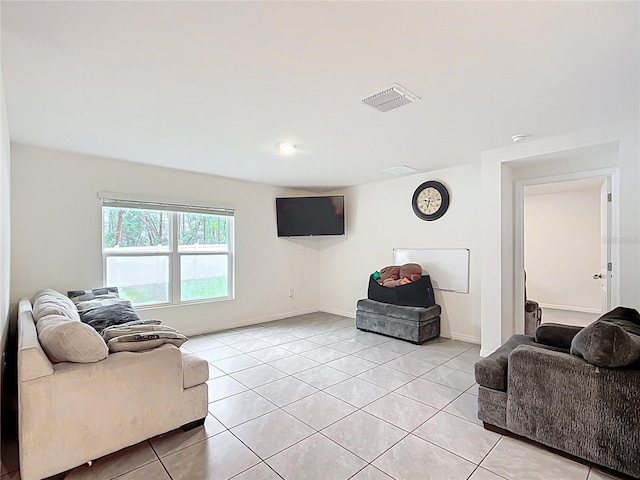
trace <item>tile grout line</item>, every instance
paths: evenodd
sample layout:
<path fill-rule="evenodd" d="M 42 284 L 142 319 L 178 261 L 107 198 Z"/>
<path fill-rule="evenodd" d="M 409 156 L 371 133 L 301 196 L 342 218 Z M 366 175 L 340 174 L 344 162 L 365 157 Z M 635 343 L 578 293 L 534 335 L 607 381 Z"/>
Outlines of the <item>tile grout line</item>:
<path fill-rule="evenodd" d="M 495 450 L 504 437 L 503 435 L 500 435 L 500 437 L 498 440 L 487 453 L 480 462 L 477 467 L 476 470 L 479 468 L 482 468 L 492 473 L 501 478 L 506 478 L 501 475 L 498 474 L 487 468 L 483 467 L 481 467 L 482 462 Z"/>
<path fill-rule="evenodd" d="M 156 459 L 137 466 L 131 469 L 121 473 L 110 479 L 113 480 L 128 474 L 139 469 L 147 466 L 160 459 L 159 458 L 150 444 L 148 439 L 138 443 L 122 449 L 100 458 L 95 460 L 91 465 L 86 468 L 91 469 L 97 462 L 97 461 L 110 455 L 115 454 L 142 444 L 147 443 L 149 447 L 156 457 Z M 88 462 L 73 468 L 71 471 L 85 466 Z M 70 473 L 70 471 L 64 472 L 65 474 Z"/>
<path fill-rule="evenodd" d="M 274 404 L 278 408 L 260 415 L 228 429 L 229 432 L 240 441 L 255 454 L 264 462 L 270 458 L 288 449 L 318 433 L 322 435 L 334 443 L 362 460 L 366 462 L 366 464 L 364 468 L 371 463 L 361 457 L 359 457 L 356 453 L 351 451 L 347 448 L 330 438 L 323 434 L 322 431 L 339 422 L 345 419 L 359 411 L 369 414 L 363 410 L 363 408 L 380 399 L 379 398 L 371 401 L 361 407 L 358 407 L 354 405 L 344 401 L 344 400 L 337 397 L 328 392 L 324 392 L 324 390 L 318 389 L 318 391 L 289 403 L 280 407 L 280 406 Z M 315 432 L 305 437 L 283 449 L 263 459 L 263 458 L 254 451 L 247 445 L 239 439 L 231 429 L 247 423 L 267 415 L 276 411 L 277 410 L 282 410 L 286 414 L 290 415 L 298 421 L 312 429 Z M 284 406 L 285 407 L 310 396 L 320 392 L 323 392 L 335 398 L 348 404 L 356 409 L 355 411 L 333 422 L 319 430 L 313 427 L 297 417 L 284 410 Z M 383 419 L 378 419 L 385 423 L 401 430 L 404 434 L 399 442 L 411 433 L 397 426 L 390 423 Z M 264 398 L 266 400 L 273 404 L 271 401 L 254 390 L 255 389 L 250 388 L 250 390 Z M 333 385 L 336 385 L 352 378 L 356 378 L 355 376 L 351 375 L 349 379 L 346 379 Z M 392 392 L 385 389 L 387 392 L 382 398 Z M 287 376 L 293 377 L 294 373 Z M 376 415 L 368 414 L 377 418 L 379 418 L 374 416 Z M 372 384 L 379 387 L 384 388 L 374 384 Z M 300 371 L 295 373 L 301 373 Z M 377 368 L 376 366 L 372 368 Z M 325 388 L 330 388 L 329 386 Z M 212 414 L 215 417 L 216 416 Z M 326 364 L 321 364 L 324 365 Z M 311 367 L 314 368 L 316 367 Z M 282 377 L 285 378 L 287 377 Z M 400 388 L 402 387 L 397 387 Z"/>
<path fill-rule="evenodd" d="M 253 367 L 249 367 L 245 369 L 238 370 L 237 372 L 229 373 L 224 372 L 226 376 L 230 376 L 233 380 L 237 381 L 242 385 L 255 393 L 259 395 L 266 400 L 273 404 L 269 399 L 265 397 L 254 389 L 269 384 L 288 377 L 292 377 L 316 389 L 317 391 L 288 403 L 282 406 L 279 406 L 274 404 L 277 408 L 271 411 L 247 421 L 237 425 L 232 428 L 243 424 L 261 417 L 269 413 L 272 413 L 278 410 L 283 410 L 286 414 L 290 415 L 298 421 L 312 429 L 314 433 L 311 434 L 302 439 L 286 448 L 262 460 L 266 464 L 266 460 L 280 453 L 309 438 L 317 433 L 319 433 L 334 443 L 362 460 L 366 462 L 366 464 L 363 469 L 367 467 L 368 465 L 372 465 L 372 468 L 377 468 L 371 464 L 374 461 L 390 449 L 401 441 L 406 438 L 410 435 L 421 426 L 434 416 L 441 412 L 443 412 L 446 407 L 458 398 L 464 394 L 468 392 L 469 389 L 473 388 L 473 385 L 466 389 L 462 391 L 440 383 L 435 380 L 434 383 L 450 388 L 454 390 L 458 391 L 458 395 L 457 395 L 449 402 L 441 408 L 437 409 L 436 413 L 417 426 L 410 432 L 395 425 L 368 412 L 365 412 L 364 409 L 371 404 L 382 398 L 383 398 L 391 393 L 395 393 L 403 396 L 404 397 L 422 404 L 427 405 L 432 408 L 434 407 L 418 400 L 412 399 L 408 397 L 397 392 L 397 390 L 418 378 L 423 378 L 423 376 L 435 369 L 446 364 L 446 363 L 455 358 L 456 358 L 472 348 L 472 347 L 459 353 L 453 356 L 449 359 L 439 364 L 434 364 L 434 367 L 421 375 L 417 376 L 413 374 L 396 369 L 390 366 L 386 366 L 398 372 L 412 376 L 413 378 L 392 390 L 367 380 L 363 378 L 358 377 L 358 375 L 361 375 L 369 371 L 379 367 L 384 366 L 388 363 L 394 360 L 408 356 L 411 353 L 415 351 L 415 350 L 399 354 L 398 356 L 383 363 L 373 362 L 377 364 L 365 370 L 354 375 L 354 374 L 348 372 L 344 372 L 327 364 L 338 359 L 331 360 L 324 362 L 318 362 L 319 364 L 314 366 L 297 372 L 291 373 L 285 372 L 272 365 L 268 362 L 264 362 L 256 358 L 262 363 Z M 329 392 L 326 391 L 326 389 L 344 382 L 354 378 L 359 379 L 379 388 L 383 388 L 386 392 L 383 396 L 375 399 L 360 407 L 344 402 L 356 408 L 356 410 L 345 416 L 325 426 L 320 430 L 316 429 L 302 420 L 291 414 L 284 409 L 285 407 L 309 397 L 310 396 L 320 392 L 326 393 L 326 394 L 343 402 L 344 400 L 333 395 Z M 359 411 L 361 411 L 370 415 L 385 423 L 401 430 L 404 435 L 396 442 L 384 451 L 370 462 L 363 459 L 356 454 L 333 440 L 322 433 L 322 431 L 352 415 Z M 349 376 L 350 377 L 341 381 L 328 386 L 324 388 L 319 388 L 312 384 L 298 378 L 295 375 L 318 366 L 326 366 L 335 370 L 339 371 Z M 279 379 L 272 380 L 262 384 L 250 387 L 241 381 L 232 376 L 233 373 L 237 373 L 241 371 L 256 367 L 261 365 L 268 365 L 284 373 L 286 376 Z M 340 352 L 345 354 L 341 358 L 353 357 L 369 361 L 368 359 L 360 357 L 356 354 L 362 351 L 374 348 L 382 348 L 378 346 L 382 344 L 387 342 L 382 342 L 384 343 L 373 345 L 368 345 L 363 349 L 357 352 L 350 353 Z M 319 346 L 313 349 L 298 353 L 297 354 L 306 358 L 310 358 L 303 355 L 299 354 L 325 347 L 331 348 L 330 345 L 334 343 L 338 343 L 343 341 L 349 340 L 354 337 L 346 337 L 338 341 L 323 345 L 319 345 Z M 242 352 L 243 354 L 251 356 L 251 352 Z M 294 351 L 291 355 L 282 358 L 287 358 L 292 356 L 296 354 Z M 442 447 L 429 442 L 439 448 L 443 448 L 443 450 L 448 451 Z M 277 345 L 273 345 L 273 346 L 282 348 L 282 344 Z M 418 438 L 424 441 L 428 441 L 414 434 Z M 453 369 L 465 373 L 469 373 L 458 369 Z M 452 452 L 449 452 L 461 458 L 464 458 Z M 465 421 L 469 421 L 468 420 L 457 416 L 455 417 L 460 418 Z M 419 358 L 411 357 L 418 359 L 416 360 L 425 361 Z M 433 381 L 433 380 L 424 378 L 424 379 L 429 381 Z M 362 469 L 357 472 L 353 475 L 357 475 L 358 472 L 362 471 Z M 223 398 L 229 398 L 234 395 L 229 396 Z M 232 433 L 231 429 L 226 429 Z M 302 338 L 303 341 L 306 338 Z M 398 353 L 397 351 L 392 353 Z M 312 357 L 311 360 L 315 360 Z M 452 368 L 451 366 L 446 368 Z M 476 469 L 479 467 L 476 465 Z M 264 347 L 267 348 L 272 348 L 270 347 Z M 261 457 L 258 455 L 259 458 L 263 458 Z M 470 461 L 465 459 L 463 460 Z M 275 362 L 276 360 L 272 360 Z"/>
<path fill-rule="evenodd" d="M 335 396 L 330 393 L 325 391 L 325 390 L 341 383 L 343 383 L 352 378 L 357 378 L 375 386 L 382 388 L 388 391 L 384 396 L 379 398 L 368 403 L 362 407 L 357 407 L 356 405 L 350 404 L 354 407 L 360 409 L 365 407 L 381 398 L 382 398 L 392 392 L 396 393 L 406 398 L 417 401 L 424 404 L 434 408 L 434 406 L 421 401 L 413 399 L 396 391 L 401 388 L 405 385 L 412 382 L 417 378 L 422 378 L 422 376 L 416 377 L 410 381 L 396 388 L 397 389 L 390 390 L 386 388 L 372 382 L 368 382 L 367 380 L 359 378 L 358 375 L 362 375 L 362 374 L 386 364 L 379 364 L 355 375 L 351 374 L 347 372 L 341 372 L 351 376 L 349 378 L 341 381 L 329 386 L 324 389 L 319 389 L 312 384 L 305 382 L 301 380 L 294 376 L 295 375 L 319 366 L 327 366 L 333 368 L 328 365 L 331 361 L 325 363 L 321 363 L 318 365 L 290 374 L 271 365 L 272 368 L 275 368 L 285 374 L 286 376 L 254 387 L 250 387 L 233 377 L 231 373 L 224 375 L 230 377 L 234 380 L 237 381 L 247 388 L 249 390 L 244 390 L 246 391 L 250 390 L 264 398 L 266 400 L 273 404 L 269 399 L 260 394 L 260 392 L 255 391 L 255 388 L 270 384 L 288 377 L 292 377 L 302 382 L 315 388 L 319 391 L 322 391 L 341 401 L 345 401 L 345 400 Z M 314 393 L 307 395 L 287 404 L 281 407 L 275 404 L 274 405 L 279 408 L 283 408 L 283 407 L 291 404 L 308 397 L 319 392 L 314 392 Z M 454 401 L 467 391 L 463 391 L 443 407 L 444 408 Z M 223 400 L 239 394 L 245 392 L 238 392 L 238 393 L 216 400 L 217 401 Z M 458 391 L 460 391 L 447 385 L 441 384 L 437 382 L 433 382 Z M 237 373 L 241 371 L 247 370 L 251 368 L 254 368 L 260 365 L 255 366 L 244 369 L 232 373 Z M 408 352 L 407 354 L 401 355 L 395 358 L 400 358 L 407 355 L 412 352 Z M 340 358 L 345 358 L 354 354 L 350 354 Z M 438 367 L 443 365 L 442 364 L 436 366 L 432 369 L 430 371 Z M 261 365 L 268 365 L 268 363 L 262 362 Z M 396 359 L 391 359 L 387 363 L 392 361 Z M 258 416 L 254 418 L 258 418 L 263 415 Z M 465 352 L 461 352 L 460 355 Z M 387 368 L 392 368 L 391 366 Z M 405 371 L 401 373 L 406 373 Z M 431 381 L 433 380 L 425 379 Z M 215 403 L 214 401 L 210 403 Z M 425 374 L 427 373 L 429 372 L 425 372 Z M 237 426 L 242 424 L 238 424 Z M 373 348 L 375 347 L 370 347 Z M 359 358 L 361 357 L 356 357 Z M 454 358 L 456 357 L 451 357 Z M 395 370 L 398 371 L 400 370 Z M 474 385 L 471 386 L 470 388 Z M 345 402 L 348 403 L 350 402 Z M 269 413 L 271 412 L 266 412 Z M 249 421 L 251 420 L 246 420 Z M 247 422 L 242 422 L 245 423 Z"/>

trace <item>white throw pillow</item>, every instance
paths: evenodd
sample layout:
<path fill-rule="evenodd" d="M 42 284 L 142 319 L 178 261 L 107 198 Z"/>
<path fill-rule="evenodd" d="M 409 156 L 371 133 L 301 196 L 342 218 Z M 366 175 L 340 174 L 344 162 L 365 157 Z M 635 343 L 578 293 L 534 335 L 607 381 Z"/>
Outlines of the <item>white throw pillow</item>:
<path fill-rule="evenodd" d="M 92 327 L 77 320 L 71 320 L 63 315 L 52 314 L 41 317 L 36 324 L 40 344 L 49 358 L 54 363 L 66 362 L 83 363 L 91 363 L 100 361 L 108 356 L 108 347 L 100 335 Z"/>

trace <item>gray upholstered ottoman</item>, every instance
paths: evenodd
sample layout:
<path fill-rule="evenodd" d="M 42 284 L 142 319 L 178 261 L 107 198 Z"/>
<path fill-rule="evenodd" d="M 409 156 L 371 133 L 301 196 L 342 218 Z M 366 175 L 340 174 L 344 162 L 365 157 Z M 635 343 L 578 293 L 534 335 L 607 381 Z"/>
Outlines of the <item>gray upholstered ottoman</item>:
<path fill-rule="evenodd" d="M 373 332 L 408 341 L 414 343 L 421 343 L 429 339 L 440 336 L 440 316 L 441 309 L 439 305 L 434 305 L 429 308 L 402 306 L 379 302 L 367 299 L 362 299 L 357 302 L 356 321 L 356 327 L 361 330 Z"/>

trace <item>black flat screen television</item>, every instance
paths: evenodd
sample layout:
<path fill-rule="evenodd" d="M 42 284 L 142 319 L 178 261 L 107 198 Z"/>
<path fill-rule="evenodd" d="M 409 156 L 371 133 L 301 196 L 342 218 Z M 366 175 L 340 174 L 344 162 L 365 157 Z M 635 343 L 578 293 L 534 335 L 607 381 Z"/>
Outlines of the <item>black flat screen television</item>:
<path fill-rule="evenodd" d="M 290 197 L 276 198 L 277 228 L 279 237 L 331 235 L 344 235 L 345 231 L 344 214 L 344 196 L 319 196 L 315 197 Z"/>

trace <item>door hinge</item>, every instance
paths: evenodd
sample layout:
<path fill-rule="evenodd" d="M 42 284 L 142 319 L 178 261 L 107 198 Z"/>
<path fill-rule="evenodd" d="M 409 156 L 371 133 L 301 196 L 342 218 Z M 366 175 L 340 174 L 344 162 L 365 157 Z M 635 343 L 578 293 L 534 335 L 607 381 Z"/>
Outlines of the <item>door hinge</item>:
<path fill-rule="evenodd" d="M 612 270 L 612 263 L 610 262 L 608 263 L 607 264 L 607 271 L 611 272 Z"/>
<path fill-rule="evenodd" d="M 608 202 L 612 202 L 612 193 L 608 193 L 607 196 L 607 200 Z"/>

